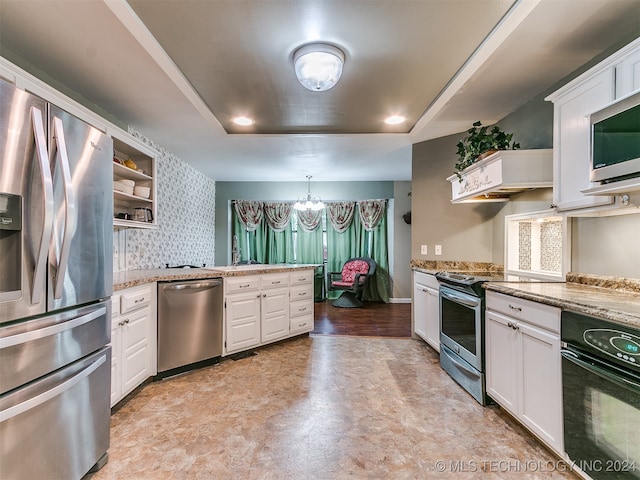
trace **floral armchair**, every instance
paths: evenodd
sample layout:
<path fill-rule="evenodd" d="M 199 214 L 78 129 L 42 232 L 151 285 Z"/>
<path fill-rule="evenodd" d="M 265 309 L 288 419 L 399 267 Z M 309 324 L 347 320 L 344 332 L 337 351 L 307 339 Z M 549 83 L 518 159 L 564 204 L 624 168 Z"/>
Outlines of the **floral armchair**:
<path fill-rule="evenodd" d="M 358 257 L 347 260 L 344 265 L 341 272 L 329 272 L 329 291 L 343 290 L 342 294 L 332 305 L 338 307 L 347 308 L 362 307 L 362 292 L 369 279 L 373 276 L 376 270 L 376 263 L 373 259 L 366 257 Z"/>

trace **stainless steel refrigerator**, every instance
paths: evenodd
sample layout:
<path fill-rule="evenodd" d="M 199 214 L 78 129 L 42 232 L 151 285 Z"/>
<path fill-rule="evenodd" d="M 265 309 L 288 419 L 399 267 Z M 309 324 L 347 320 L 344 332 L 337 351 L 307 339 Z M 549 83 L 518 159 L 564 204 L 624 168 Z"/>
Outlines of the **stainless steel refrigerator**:
<path fill-rule="evenodd" d="M 103 133 L 52 104 L 0 80 L 0 479 L 40 478 L 79 479 L 90 470 L 104 465 L 109 444 L 111 357 L 110 345 L 110 296 L 112 292 L 112 140 Z"/>

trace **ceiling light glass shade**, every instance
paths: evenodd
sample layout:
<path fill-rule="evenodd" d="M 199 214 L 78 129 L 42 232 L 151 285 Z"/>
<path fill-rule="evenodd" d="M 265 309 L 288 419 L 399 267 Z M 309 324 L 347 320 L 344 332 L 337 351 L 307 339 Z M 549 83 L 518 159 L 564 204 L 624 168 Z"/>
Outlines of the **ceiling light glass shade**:
<path fill-rule="evenodd" d="M 310 44 L 302 47 L 297 50 L 294 55 L 294 66 L 297 78 L 304 87 L 313 91 L 325 91 L 331 88 L 337 83 L 341 76 L 344 62 L 344 55 L 342 51 L 332 45 L 324 44 Z"/>
<path fill-rule="evenodd" d="M 406 120 L 404 116 L 397 115 L 393 115 L 385 119 L 385 123 L 391 125 L 397 125 L 402 123 Z"/>
<path fill-rule="evenodd" d="M 311 196 L 310 189 L 310 181 L 313 176 L 306 176 L 308 183 L 308 192 L 306 198 L 300 199 L 294 204 L 293 208 L 296 210 L 321 210 L 325 208 L 325 204 L 321 200 Z"/>
<path fill-rule="evenodd" d="M 252 119 L 245 116 L 240 116 L 233 118 L 233 122 L 238 125 L 243 126 L 249 126 L 254 124 L 254 122 Z"/>

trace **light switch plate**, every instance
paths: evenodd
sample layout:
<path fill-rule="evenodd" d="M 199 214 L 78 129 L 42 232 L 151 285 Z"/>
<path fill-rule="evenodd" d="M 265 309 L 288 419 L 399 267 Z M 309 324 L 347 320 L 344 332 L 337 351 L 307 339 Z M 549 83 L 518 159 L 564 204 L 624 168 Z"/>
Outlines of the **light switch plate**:
<path fill-rule="evenodd" d="M 442 255 L 442 246 L 440 245 L 435 245 L 435 255 Z"/>
<path fill-rule="evenodd" d="M 421 255 L 427 255 L 428 253 L 428 245 L 421 245 L 421 252 L 420 250 Z"/>

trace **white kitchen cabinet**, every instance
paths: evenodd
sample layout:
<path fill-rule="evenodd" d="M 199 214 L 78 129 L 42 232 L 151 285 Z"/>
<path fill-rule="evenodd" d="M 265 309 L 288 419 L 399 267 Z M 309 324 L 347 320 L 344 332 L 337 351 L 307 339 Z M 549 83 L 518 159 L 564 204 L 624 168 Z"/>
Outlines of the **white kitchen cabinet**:
<path fill-rule="evenodd" d="M 261 300 L 261 342 L 266 343 L 278 340 L 288 336 L 289 332 L 289 288 L 281 288 L 267 289 L 263 290 Z"/>
<path fill-rule="evenodd" d="M 489 291 L 486 298 L 487 310 L 485 319 L 486 339 L 486 376 L 487 394 L 544 442 L 559 453 L 563 452 L 562 393 L 560 344 L 560 309 L 553 307 Z"/>
<path fill-rule="evenodd" d="M 313 330 L 313 269 L 292 272 L 282 272 L 224 278 L 225 290 L 225 344 L 223 355 L 239 352 Z"/>
<path fill-rule="evenodd" d="M 439 291 L 439 284 L 434 275 L 416 271 L 414 274 L 414 297 L 413 301 L 414 333 L 425 341 L 437 351 L 439 352 L 440 348 L 440 320 Z"/>
<path fill-rule="evenodd" d="M 112 297 L 112 369 L 111 406 L 118 402 L 148 378 L 156 374 L 157 365 L 156 348 L 157 327 L 156 310 L 156 283 L 126 289 L 121 291 Z"/>
<path fill-rule="evenodd" d="M 260 343 L 260 308 L 261 304 L 260 277 L 255 275 L 253 276 L 231 277 L 224 279 L 225 291 L 225 322 L 226 332 L 225 348 L 226 352 L 234 352 L 244 350 L 256 346 Z"/>
<path fill-rule="evenodd" d="M 613 196 L 586 196 L 581 191 L 595 185 L 589 181 L 590 169 L 590 114 L 600 109 L 614 99 L 614 68 L 609 67 L 585 79 L 574 87 L 553 99 L 554 105 L 554 171 L 553 202 L 558 211 L 571 211 L 613 204 Z"/>
<path fill-rule="evenodd" d="M 290 324 L 289 331 L 291 335 L 295 335 L 312 331 L 314 327 L 314 269 L 310 269 L 299 272 L 294 272 L 290 273 L 289 280 L 290 285 L 289 294 L 289 304 Z"/>
<path fill-rule="evenodd" d="M 585 72 L 546 98 L 554 103 L 553 163 L 554 167 L 553 202 L 559 212 L 564 212 L 568 215 L 598 215 L 615 213 L 615 209 L 621 203 L 619 198 L 613 195 L 587 195 L 582 192 L 600 185 L 590 181 L 590 115 L 603 108 L 611 102 L 640 88 L 640 38 Z"/>

